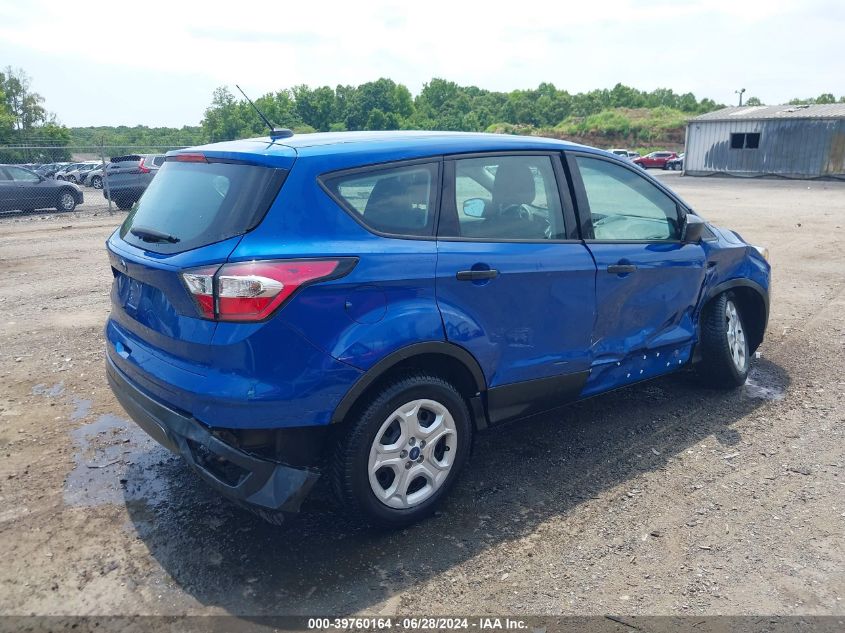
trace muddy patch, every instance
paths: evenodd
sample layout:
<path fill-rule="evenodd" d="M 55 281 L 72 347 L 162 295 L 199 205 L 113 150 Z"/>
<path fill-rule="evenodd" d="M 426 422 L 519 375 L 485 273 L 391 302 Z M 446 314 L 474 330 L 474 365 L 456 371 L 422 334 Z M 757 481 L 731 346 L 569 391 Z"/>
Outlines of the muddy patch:
<path fill-rule="evenodd" d="M 89 415 L 93 402 L 92 400 L 75 397 L 72 397 L 72 401 L 74 408 L 70 416 L 71 421 L 78 421 L 84 419 Z"/>
<path fill-rule="evenodd" d="M 751 375 L 746 381 L 742 388 L 745 396 L 752 398 L 775 401 L 784 398 L 784 388 L 774 383 L 767 383 L 763 381 L 762 377 Z"/>
<path fill-rule="evenodd" d="M 76 506 L 93 506 L 105 504 L 120 504 L 135 500 L 154 506 L 164 502 L 168 499 L 168 488 L 163 480 L 155 476 L 155 468 L 165 461 L 176 459 L 131 421 L 112 414 L 106 414 L 89 423 L 70 432 L 76 447 L 74 458 L 75 466 L 66 479 L 63 495 L 66 504 Z M 126 474 L 131 467 L 133 474 L 131 481 Z"/>
<path fill-rule="evenodd" d="M 36 384 L 32 389 L 32 394 L 47 397 L 57 397 L 64 394 L 65 389 L 63 381 L 50 386 L 43 384 Z"/>

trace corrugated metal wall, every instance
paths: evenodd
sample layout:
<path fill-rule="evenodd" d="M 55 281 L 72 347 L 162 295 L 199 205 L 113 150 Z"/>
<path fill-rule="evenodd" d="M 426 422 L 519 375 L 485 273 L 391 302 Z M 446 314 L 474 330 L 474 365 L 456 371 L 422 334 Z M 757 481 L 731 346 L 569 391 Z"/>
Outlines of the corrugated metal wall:
<path fill-rule="evenodd" d="M 845 178 L 845 119 L 805 119 L 710 121 L 691 121 L 688 126 L 684 170 L 688 175 L 707 175 L 722 173 L 743 176 L 777 175 L 786 177 L 809 178 L 823 176 Z M 759 149 L 731 149 L 731 133 L 760 132 Z"/>

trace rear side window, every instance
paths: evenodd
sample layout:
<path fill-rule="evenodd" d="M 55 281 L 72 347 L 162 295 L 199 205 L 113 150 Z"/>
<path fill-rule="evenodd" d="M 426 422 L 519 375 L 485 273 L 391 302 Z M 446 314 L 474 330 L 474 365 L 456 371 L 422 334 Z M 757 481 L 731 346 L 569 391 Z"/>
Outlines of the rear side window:
<path fill-rule="evenodd" d="M 233 163 L 179 162 L 168 160 L 163 165 L 121 227 L 120 234 L 125 241 L 150 251 L 162 253 L 176 253 L 200 247 L 246 233 L 259 223 L 278 194 L 287 172 L 281 169 Z"/>
<path fill-rule="evenodd" d="M 336 201 L 366 226 L 378 232 L 406 236 L 432 236 L 434 227 L 437 174 L 438 163 L 422 164 L 376 169 L 332 176 L 323 179 L 323 184 Z"/>

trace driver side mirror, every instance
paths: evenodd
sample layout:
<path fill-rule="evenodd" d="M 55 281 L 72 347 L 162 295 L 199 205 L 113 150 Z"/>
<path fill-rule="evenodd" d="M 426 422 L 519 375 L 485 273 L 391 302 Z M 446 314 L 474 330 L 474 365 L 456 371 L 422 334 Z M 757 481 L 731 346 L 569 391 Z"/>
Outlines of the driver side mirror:
<path fill-rule="evenodd" d="M 699 243 L 701 240 L 706 228 L 706 224 L 704 220 L 695 214 L 687 213 L 684 220 L 682 234 L 682 241 L 685 243 Z"/>
<path fill-rule="evenodd" d="M 483 217 L 486 206 L 486 202 L 481 198 L 471 198 L 464 201 L 462 210 L 465 215 L 470 217 L 479 218 Z"/>

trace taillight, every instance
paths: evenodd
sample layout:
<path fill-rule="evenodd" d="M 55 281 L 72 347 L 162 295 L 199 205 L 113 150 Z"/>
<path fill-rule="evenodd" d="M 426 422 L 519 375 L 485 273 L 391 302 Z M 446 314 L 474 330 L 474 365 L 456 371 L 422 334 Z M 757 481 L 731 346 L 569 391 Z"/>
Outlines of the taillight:
<path fill-rule="evenodd" d="M 356 260 L 346 258 L 326 260 L 293 260 L 240 262 L 182 272 L 182 277 L 188 290 L 193 296 L 202 317 L 224 321 L 261 321 L 269 316 L 301 287 L 319 281 L 338 277 L 350 271 Z"/>
<path fill-rule="evenodd" d="M 178 154 L 176 155 L 167 157 L 167 161 L 186 162 L 201 162 L 205 163 L 208 162 L 207 158 L 202 154 Z"/>
<path fill-rule="evenodd" d="M 214 276 L 220 266 L 213 266 L 182 273 L 182 277 L 187 288 L 193 297 L 202 317 L 209 319 L 214 319 L 215 315 L 214 298 Z"/>
<path fill-rule="evenodd" d="M 139 161 L 138 169 L 139 173 L 150 173 L 151 170 L 147 167 L 145 165 L 145 158 L 141 158 L 140 163 Z"/>

